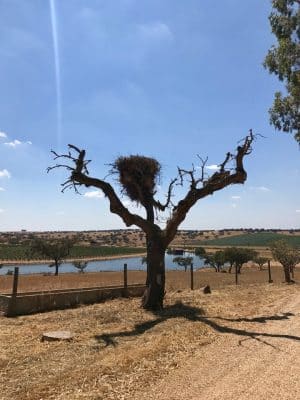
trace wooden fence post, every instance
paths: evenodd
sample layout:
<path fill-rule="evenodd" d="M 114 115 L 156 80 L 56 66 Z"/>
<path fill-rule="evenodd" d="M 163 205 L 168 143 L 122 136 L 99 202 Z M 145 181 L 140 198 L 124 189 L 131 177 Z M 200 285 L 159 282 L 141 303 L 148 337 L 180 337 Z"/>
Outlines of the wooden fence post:
<path fill-rule="evenodd" d="M 15 296 L 16 298 L 18 286 L 19 268 L 20 267 L 15 267 L 14 270 L 13 283 L 12 296 Z"/>
<path fill-rule="evenodd" d="M 235 265 L 235 284 L 238 285 L 238 266 L 236 262 Z"/>
<path fill-rule="evenodd" d="M 193 270 L 194 272 L 193 267 L 193 263 L 191 263 L 190 266 L 190 270 L 191 286 L 191 290 L 194 290 L 194 281 Z"/>
<path fill-rule="evenodd" d="M 14 316 L 15 314 L 16 300 L 18 288 L 19 266 L 14 268 L 13 283 L 12 292 L 11 297 L 8 308 L 7 316 Z"/>
<path fill-rule="evenodd" d="M 127 289 L 128 284 L 127 273 L 127 265 L 128 264 L 124 263 L 124 289 Z"/>
<path fill-rule="evenodd" d="M 271 263 L 269 259 L 268 261 L 268 269 L 269 283 L 273 283 L 272 277 L 271 274 Z"/>

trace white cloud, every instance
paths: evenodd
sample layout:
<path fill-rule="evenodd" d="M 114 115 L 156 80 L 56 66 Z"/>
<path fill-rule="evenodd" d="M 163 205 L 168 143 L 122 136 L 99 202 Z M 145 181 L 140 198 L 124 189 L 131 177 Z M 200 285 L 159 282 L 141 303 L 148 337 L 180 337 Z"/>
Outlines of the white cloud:
<path fill-rule="evenodd" d="M 264 186 L 259 186 L 257 187 L 250 187 L 251 190 L 255 190 L 263 192 L 268 192 L 272 191 L 268 188 Z"/>
<path fill-rule="evenodd" d="M 63 211 L 58 211 L 57 210 L 56 215 L 60 216 L 65 215 L 65 212 Z"/>
<path fill-rule="evenodd" d="M 160 22 L 155 22 L 151 23 L 139 25 L 138 26 L 138 30 L 141 35 L 146 38 L 157 40 L 161 40 L 164 39 L 169 40 L 173 39 L 173 35 L 170 29 L 167 24 Z"/>
<path fill-rule="evenodd" d="M 103 191 L 98 190 L 96 191 L 86 192 L 84 195 L 84 197 L 91 198 L 103 198 L 104 196 L 102 192 Z"/>
<path fill-rule="evenodd" d="M 5 132 L 1 131 L 0 132 L 0 138 L 6 138 L 7 136 L 7 134 Z"/>
<path fill-rule="evenodd" d="M 0 186 L 0 191 L 5 191 L 5 189 L 1 187 Z"/>
<path fill-rule="evenodd" d="M 4 145 L 14 148 L 15 148 L 20 145 L 27 144 L 31 145 L 33 143 L 30 141 L 23 142 L 16 139 L 10 142 L 5 142 Z"/>
<path fill-rule="evenodd" d="M 11 176 L 10 172 L 6 169 L 2 169 L 4 170 L 0 170 L 0 178 L 10 178 Z"/>
<path fill-rule="evenodd" d="M 300 209 L 296 209 L 296 213 L 300 213 Z"/>
<path fill-rule="evenodd" d="M 0 213 L 2 213 L 6 210 L 0 208 Z"/>
<path fill-rule="evenodd" d="M 205 168 L 209 170 L 212 170 L 216 171 L 220 169 L 220 167 L 218 165 L 214 164 L 210 165 L 205 166 Z"/>
<path fill-rule="evenodd" d="M 241 199 L 241 196 L 233 195 L 235 196 L 231 196 L 231 197 L 233 200 L 237 200 Z"/>

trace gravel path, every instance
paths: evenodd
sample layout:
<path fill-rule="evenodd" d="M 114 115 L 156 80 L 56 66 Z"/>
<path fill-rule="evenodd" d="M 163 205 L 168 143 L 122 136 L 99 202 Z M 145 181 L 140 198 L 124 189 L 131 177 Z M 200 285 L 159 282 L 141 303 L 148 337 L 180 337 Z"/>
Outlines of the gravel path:
<path fill-rule="evenodd" d="M 239 321 L 208 316 L 203 317 L 208 324 L 220 333 L 216 341 L 200 349 L 190 362 L 169 375 L 154 388 L 143 396 L 140 392 L 139 398 L 143 398 L 159 400 L 198 400 L 203 399 L 212 400 L 216 399 L 221 400 L 261 400 L 292 400 L 300 399 L 300 294 L 294 294 L 287 300 L 279 302 L 265 313 L 266 317 L 243 318 Z"/>

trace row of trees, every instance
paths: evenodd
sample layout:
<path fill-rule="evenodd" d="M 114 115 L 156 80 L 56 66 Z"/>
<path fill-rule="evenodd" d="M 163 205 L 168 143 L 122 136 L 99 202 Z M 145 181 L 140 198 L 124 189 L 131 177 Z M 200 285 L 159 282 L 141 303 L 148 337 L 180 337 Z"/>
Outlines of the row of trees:
<path fill-rule="evenodd" d="M 204 264 L 210 266 L 214 268 L 216 272 L 224 271 L 224 266 L 228 264 L 228 272 L 231 273 L 233 267 L 237 268 L 237 273 L 240 273 L 243 264 L 249 261 L 253 261 L 260 265 L 260 269 L 268 260 L 267 258 L 259 257 L 257 252 L 251 249 L 233 247 L 229 247 L 223 250 L 219 250 L 213 253 L 206 252 L 206 250 L 202 247 L 200 247 L 195 250 L 195 255 L 204 261 Z M 191 265 L 192 261 L 192 257 L 176 257 L 172 260 L 179 265 L 185 267 L 185 270 L 187 270 L 187 266 Z"/>
<path fill-rule="evenodd" d="M 262 270 L 264 265 L 270 260 L 266 257 L 261 257 L 258 252 L 252 249 L 245 248 L 229 247 L 223 250 L 219 250 L 213 253 L 206 252 L 206 250 L 202 247 L 200 247 L 195 250 L 195 255 L 204 261 L 204 264 L 212 267 L 217 272 L 225 271 L 224 267 L 228 266 L 228 272 L 231 273 L 233 266 L 237 274 L 240 274 L 243 264 L 252 261 L 258 265 L 260 270 Z M 270 247 L 271 252 L 274 260 L 280 262 L 283 267 L 285 280 L 288 283 L 293 282 L 292 278 L 294 278 L 294 270 L 296 266 L 300 261 L 300 250 L 290 245 L 285 240 L 279 240 L 274 242 Z M 173 261 L 186 270 L 193 263 L 193 257 L 175 257 Z"/>

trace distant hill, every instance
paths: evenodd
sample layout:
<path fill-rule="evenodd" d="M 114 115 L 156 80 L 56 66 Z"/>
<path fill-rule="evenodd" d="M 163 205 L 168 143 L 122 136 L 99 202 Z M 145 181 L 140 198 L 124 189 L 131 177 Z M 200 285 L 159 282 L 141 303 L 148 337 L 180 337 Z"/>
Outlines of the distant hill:
<path fill-rule="evenodd" d="M 277 240 L 283 239 L 293 246 L 300 246 L 300 236 L 295 236 L 277 233 L 271 232 L 260 232 L 256 233 L 253 233 L 238 235 L 237 236 L 225 237 L 217 239 L 205 240 L 200 245 L 223 246 L 257 246 L 268 247 L 273 242 Z"/>

